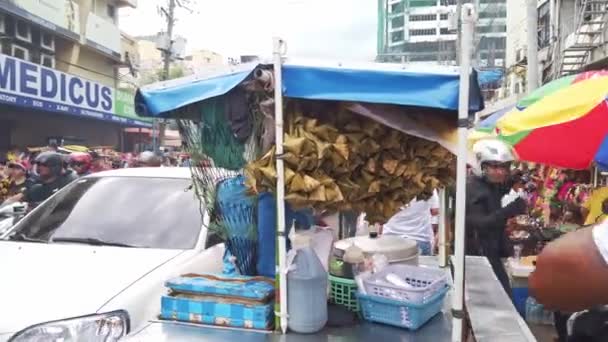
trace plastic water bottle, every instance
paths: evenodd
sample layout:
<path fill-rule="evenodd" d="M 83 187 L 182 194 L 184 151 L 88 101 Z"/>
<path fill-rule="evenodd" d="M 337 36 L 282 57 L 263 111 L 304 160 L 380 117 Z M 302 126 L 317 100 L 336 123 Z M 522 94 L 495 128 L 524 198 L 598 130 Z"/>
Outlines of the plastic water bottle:
<path fill-rule="evenodd" d="M 535 324 L 539 324 L 541 320 L 541 316 L 539 310 L 539 306 L 535 299 L 534 298 L 530 296 L 526 301 L 526 320 L 528 323 Z"/>
<path fill-rule="evenodd" d="M 551 325 L 554 323 L 553 312 L 549 310 L 543 308 L 543 324 L 546 325 Z"/>
<path fill-rule="evenodd" d="M 288 302 L 288 326 L 290 330 L 299 333 L 314 333 L 320 331 L 326 325 L 328 316 L 327 311 L 327 292 L 328 280 L 327 273 L 318 257 L 310 245 L 310 238 L 306 236 L 296 236 L 292 242 L 293 248 L 297 250 L 293 263 L 295 268 L 287 274 Z"/>
<path fill-rule="evenodd" d="M 525 307 L 525 320 L 529 323 L 533 323 L 533 310 L 532 312 L 533 306 L 533 299 L 532 297 L 528 297 L 526 300 Z"/>

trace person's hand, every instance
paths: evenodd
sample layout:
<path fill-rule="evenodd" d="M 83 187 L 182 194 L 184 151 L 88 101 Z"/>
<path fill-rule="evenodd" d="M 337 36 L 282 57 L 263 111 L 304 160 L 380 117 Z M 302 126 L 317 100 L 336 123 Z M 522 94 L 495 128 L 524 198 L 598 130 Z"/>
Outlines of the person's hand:
<path fill-rule="evenodd" d="M 569 233 L 547 245 L 537 259 L 535 271 L 531 274 L 528 280 L 531 295 L 549 309 L 556 309 L 573 312 L 584 310 L 600 304 L 608 303 L 608 294 L 604 286 L 608 281 L 608 267 L 596 247 L 592 237 L 592 227 Z"/>
<path fill-rule="evenodd" d="M 517 221 L 515 217 L 512 217 L 507 220 L 506 230 L 505 230 L 508 235 L 517 230 L 520 230 L 520 228 L 517 223 Z"/>
<path fill-rule="evenodd" d="M 516 216 L 525 214 L 527 211 L 527 204 L 525 200 L 520 197 L 518 197 L 518 198 L 509 204 L 504 208 L 507 218 L 511 218 L 516 217 Z"/>

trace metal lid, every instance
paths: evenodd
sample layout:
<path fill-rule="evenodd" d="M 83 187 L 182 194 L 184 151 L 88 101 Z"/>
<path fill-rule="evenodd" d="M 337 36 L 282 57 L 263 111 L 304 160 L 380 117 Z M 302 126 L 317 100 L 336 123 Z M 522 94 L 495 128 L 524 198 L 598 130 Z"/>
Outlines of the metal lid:
<path fill-rule="evenodd" d="M 365 257 L 364 253 L 362 249 L 355 245 L 350 245 L 345 251 L 343 258 L 344 261 L 348 263 L 353 264 L 361 263 L 365 261 Z"/>
<path fill-rule="evenodd" d="M 397 236 L 389 235 L 382 235 L 375 238 L 371 238 L 368 236 L 360 236 L 338 241 L 334 244 L 335 249 L 340 250 L 343 252 L 353 244 L 360 248 L 366 255 L 380 254 L 384 254 L 390 262 L 405 260 L 414 257 L 418 255 L 418 247 L 416 241 Z"/>

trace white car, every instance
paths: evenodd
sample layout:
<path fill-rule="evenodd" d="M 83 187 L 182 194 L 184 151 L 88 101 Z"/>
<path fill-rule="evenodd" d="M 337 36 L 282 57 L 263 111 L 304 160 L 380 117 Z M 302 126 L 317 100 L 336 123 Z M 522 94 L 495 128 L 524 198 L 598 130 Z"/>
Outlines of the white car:
<path fill-rule="evenodd" d="M 167 279 L 187 273 L 221 272 L 224 247 L 215 236 L 206 230 L 207 215 L 201 215 L 201 205 L 194 193 L 189 168 L 137 168 L 103 172 L 77 180 L 55 194 L 0 237 L 0 341 L 112 341 L 138 328 L 159 315 L 161 295 L 165 293 L 164 283 Z"/>

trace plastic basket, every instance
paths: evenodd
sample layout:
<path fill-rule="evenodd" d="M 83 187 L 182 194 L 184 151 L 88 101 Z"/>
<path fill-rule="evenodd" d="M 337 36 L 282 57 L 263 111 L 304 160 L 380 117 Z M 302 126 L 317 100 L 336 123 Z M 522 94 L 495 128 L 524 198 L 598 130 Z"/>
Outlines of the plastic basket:
<path fill-rule="evenodd" d="M 438 292 L 424 304 L 418 304 L 398 301 L 381 297 L 365 295 L 358 293 L 358 297 L 361 308 L 362 315 L 365 320 L 405 328 L 412 330 L 417 330 L 442 310 L 443 304 L 443 300 L 449 288 L 444 287 L 443 290 Z"/>
<path fill-rule="evenodd" d="M 331 303 L 343 306 L 353 312 L 359 312 L 360 310 L 359 303 L 357 297 L 357 286 L 355 280 L 351 279 L 336 277 L 329 274 L 330 290 L 330 301 Z"/>
<path fill-rule="evenodd" d="M 387 266 L 383 270 L 372 275 L 368 278 L 364 279 L 365 290 L 368 295 L 376 296 L 394 300 L 419 304 L 423 304 L 434 298 L 437 293 L 444 290 L 447 286 L 447 276 L 444 270 L 400 264 Z M 411 289 L 395 286 L 385 280 L 386 275 L 393 273 L 411 285 Z"/>

